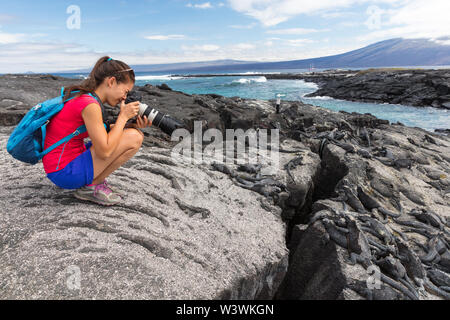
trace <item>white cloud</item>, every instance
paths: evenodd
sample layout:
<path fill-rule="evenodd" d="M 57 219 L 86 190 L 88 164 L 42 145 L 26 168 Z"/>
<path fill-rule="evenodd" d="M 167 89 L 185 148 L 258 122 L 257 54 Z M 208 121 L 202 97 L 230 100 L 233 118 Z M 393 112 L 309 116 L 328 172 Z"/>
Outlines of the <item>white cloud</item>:
<path fill-rule="evenodd" d="M 254 45 L 246 43 L 240 43 L 232 46 L 233 49 L 241 50 L 245 50 L 254 49 L 255 47 Z"/>
<path fill-rule="evenodd" d="M 149 50 L 142 52 L 105 52 L 92 50 L 82 45 L 71 43 L 53 43 L 47 42 L 29 43 L 0 44 L 0 73 L 14 73 L 31 71 L 36 72 L 54 72 L 74 70 L 88 68 L 92 68 L 98 59 L 104 55 L 108 55 L 125 62 L 129 64 L 156 64 L 200 61 L 197 59 L 210 60 L 206 54 L 194 52 L 185 53 L 181 51 L 159 50 Z"/>
<path fill-rule="evenodd" d="M 289 39 L 291 40 L 286 40 L 289 45 L 296 46 L 302 46 L 306 44 L 310 44 L 315 42 L 314 40 L 308 39 Z"/>
<path fill-rule="evenodd" d="M 303 28 L 292 28 L 288 29 L 285 29 L 269 30 L 265 32 L 269 34 L 288 35 L 301 35 L 319 32 L 322 31 L 328 31 L 326 30 L 307 29 Z"/>
<path fill-rule="evenodd" d="M 30 71 L 39 72 L 65 70 L 80 68 L 95 63 L 95 57 L 99 58 L 101 56 L 81 46 L 75 44 L 57 43 L 46 43 L 21 42 L 17 43 L 4 44 L 0 45 L 0 61 L 7 61 L 7 63 L 0 63 L 0 73 L 13 72 L 23 72 Z M 76 56 L 72 52 L 77 52 Z"/>
<path fill-rule="evenodd" d="M 183 46 L 181 47 L 183 51 L 205 51 L 209 52 L 212 51 L 216 51 L 221 48 L 220 47 L 220 46 L 208 44 L 204 45 L 200 45 L 188 46 Z"/>
<path fill-rule="evenodd" d="M 450 1 L 446 0 L 436 0 L 432 1 L 420 0 L 410 0 L 405 2 L 406 4 L 400 7 L 384 11 L 383 14 L 380 29 L 369 33 L 357 39 L 361 41 L 372 41 L 397 37 L 410 38 L 437 38 L 450 35 L 450 21 L 448 14 L 450 11 Z"/>
<path fill-rule="evenodd" d="M 0 44 L 6 44 L 17 43 L 23 41 L 27 36 L 26 34 L 20 33 L 10 33 L 2 32 L 0 29 Z M 0 19 L 7 19 L 5 18 L 10 16 L 4 16 L 0 15 Z M 1 24 L 0 27 L 1 29 Z"/>
<path fill-rule="evenodd" d="M 251 23 L 247 25 L 232 25 L 228 26 L 231 28 L 238 29 L 250 29 L 254 28 L 257 24 L 255 23 Z"/>
<path fill-rule="evenodd" d="M 23 42 L 28 41 L 34 41 L 35 38 L 41 38 L 47 36 L 47 34 L 41 33 L 28 34 L 20 33 L 11 33 L 3 32 L 0 30 L 0 45 L 3 44 L 11 44 Z M 0 24 L 0 29 L 1 29 L 2 26 Z"/>
<path fill-rule="evenodd" d="M 357 27 L 358 26 L 363 25 L 362 23 L 354 21 L 343 21 L 345 22 L 341 22 L 337 24 L 338 27 L 349 28 Z"/>
<path fill-rule="evenodd" d="M 101 56 L 108 55 L 132 65 L 145 64 L 159 64 L 185 62 L 207 61 L 229 59 L 252 61 L 277 61 L 303 59 L 342 53 L 359 48 L 358 46 L 346 47 L 329 45 L 323 48 L 306 46 L 301 46 L 299 40 L 297 46 L 290 44 L 285 40 L 267 39 L 251 43 L 240 43 L 221 46 L 211 44 L 188 46 L 182 46 L 180 50 L 151 50 L 135 52 L 102 52 L 93 50 L 79 44 L 42 42 L 38 43 L 26 43 L 0 44 L 0 73 L 33 71 L 34 72 L 55 72 L 91 68 Z"/>
<path fill-rule="evenodd" d="M 185 39 L 185 36 L 183 35 L 153 35 L 151 36 L 145 36 L 144 38 L 148 40 L 158 40 L 162 41 L 167 40 L 178 40 Z"/>
<path fill-rule="evenodd" d="M 257 19 L 265 26 L 274 26 L 282 22 L 284 22 L 300 14 L 313 14 L 324 13 L 328 11 L 343 8 L 348 8 L 354 5 L 366 3 L 387 3 L 392 4 L 404 2 L 408 0 L 322 0 L 318 1 L 304 0 L 228 0 L 231 8 L 236 11 Z"/>
<path fill-rule="evenodd" d="M 25 34 L 17 34 L 5 33 L 0 31 L 0 44 L 4 44 L 17 43 L 23 40 L 25 36 Z"/>
<path fill-rule="evenodd" d="M 342 18 L 342 17 L 355 15 L 355 13 L 346 11 L 347 12 L 339 11 L 333 11 L 331 12 L 326 12 L 322 14 L 321 13 L 321 17 L 326 18 L 324 19 L 329 19 Z"/>
<path fill-rule="evenodd" d="M 194 4 L 194 5 L 190 3 L 189 2 L 186 6 L 191 8 L 204 9 L 209 9 L 213 8 L 213 7 L 210 2 L 205 2 L 207 3 L 199 4 Z"/>
<path fill-rule="evenodd" d="M 365 42 L 382 40 L 395 37 L 414 38 L 435 38 L 450 35 L 450 20 L 448 16 L 450 11 L 450 1 L 446 0 L 329 0 L 312 1 L 307 0 L 228 0 L 230 7 L 234 10 L 258 20 L 262 25 L 269 27 L 277 25 L 299 15 L 316 15 L 320 18 L 333 18 L 351 14 L 348 9 L 354 6 L 362 6 L 366 4 L 368 8 L 377 8 L 378 22 L 376 28 L 368 28 L 374 24 L 370 15 L 368 11 L 363 14 L 367 17 L 366 26 L 367 34 L 356 39 L 361 42 Z M 309 29 L 295 28 L 294 29 L 274 30 L 266 31 L 270 34 L 307 34 Z M 356 21 L 350 21 L 340 23 L 340 27 L 355 27 Z"/>

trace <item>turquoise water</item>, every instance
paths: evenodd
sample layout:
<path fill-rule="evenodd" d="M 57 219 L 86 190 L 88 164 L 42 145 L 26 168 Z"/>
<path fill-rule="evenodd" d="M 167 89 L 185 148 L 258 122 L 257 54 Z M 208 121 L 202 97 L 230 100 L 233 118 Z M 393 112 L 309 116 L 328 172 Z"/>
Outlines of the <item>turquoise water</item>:
<path fill-rule="evenodd" d="M 421 108 L 401 105 L 368 103 L 353 102 L 333 99 L 328 97 L 307 98 L 303 96 L 314 91 L 318 88 L 315 84 L 305 82 L 301 80 L 268 80 L 262 76 L 251 77 L 247 76 L 208 77 L 196 78 L 175 77 L 168 74 L 157 73 L 153 74 L 138 74 L 136 76 L 136 85 L 142 86 L 146 84 L 158 85 L 165 83 L 175 90 L 191 94 L 206 94 L 213 93 L 229 97 L 238 96 L 244 98 L 268 100 L 275 99 L 277 94 L 281 94 L 283 100 L 298 101 L 327 108 L 336 111 L 342 110 L 349 112 L 370 113 L 379 118 L 388 120 L 394 123 L 398 121 L 408 126 L 419 127 L 431 131 L 438 128 L 450 128 L 450 114 L 449 110 L 438 109 L 430 107 Z M 64 75 L 76 78 L 82 78 L 87 75 L 68 74 Z M 238 73 L 244 73 L 239 71 L 235 72 L 228 71 L 227 74 Z M 275 71 L 264 71 L 264 73 L 280 73 Z M 294 70 L 298 72 L 306 70 Z"/>

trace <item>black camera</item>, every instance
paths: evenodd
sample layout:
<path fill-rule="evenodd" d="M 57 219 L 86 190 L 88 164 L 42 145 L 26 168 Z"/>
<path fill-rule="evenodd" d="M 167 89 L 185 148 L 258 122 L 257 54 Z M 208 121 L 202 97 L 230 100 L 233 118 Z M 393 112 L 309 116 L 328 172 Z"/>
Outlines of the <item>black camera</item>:
<path fill-rule="evenodd" d="M 152 124 L 159 128 L 165 133 L 171 136 L 173 132 L 177 129 L 186 127 L 183 123 L 173 118 L 169 115 L 164 114 L 146 104 L 140 103 L 139 106 L 139 116 L 143 117 L 146 116 Z M 142 100 L 142 95 L 136 91 L 131 91 L 128 95 L 125 101 L 126 104 Z"/>

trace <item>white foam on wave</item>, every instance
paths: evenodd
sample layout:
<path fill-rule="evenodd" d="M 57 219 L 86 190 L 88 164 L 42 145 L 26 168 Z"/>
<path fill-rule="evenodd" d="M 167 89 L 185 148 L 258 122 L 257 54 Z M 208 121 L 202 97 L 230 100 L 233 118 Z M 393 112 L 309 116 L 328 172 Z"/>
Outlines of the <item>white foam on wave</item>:
<path fill-rule="evenodd" d="M 145 76 L 138 76 L 137 75 L 136 80 L 143 80 L 147 81 L 152 80 L 177 80 L 184 79 L 184 77 L 177 77 L 170 75 L 149 75 Z"/>
<path fill-rule="evenodd" d="M 331 100 L 334 98 L 327 96 L 321 96 L 309 97 L 305 97 L 306 94 L 301 97 L 307 99 L 322 100 Z"/>
<path fill-rule="evenodd" d="M 252 82 L 260 83 L 267 82 L 267 79 L 263 76 L 264 77 L 250 78 L 242 78 L 238 80 L 234 80 L 233 83 L 247 84 L 254 83 Z"/>
<path fill-rule="evenodd" d="M 229 73 L 224 73 L 224 74 L 232 76 L 233 75 L 251 75 L 268 74 L 281 74 L 281 72 L 258 72 L 249 71 L 245 72 L 241 72 Z"/>
<path fill-rule="evenodd" d="M 303 80 L 298 80 L 301 86 L 304 87 L 313 89 L 317 90 L 319 88 L 317 84 L 313 82 L 307 82 Z"/>

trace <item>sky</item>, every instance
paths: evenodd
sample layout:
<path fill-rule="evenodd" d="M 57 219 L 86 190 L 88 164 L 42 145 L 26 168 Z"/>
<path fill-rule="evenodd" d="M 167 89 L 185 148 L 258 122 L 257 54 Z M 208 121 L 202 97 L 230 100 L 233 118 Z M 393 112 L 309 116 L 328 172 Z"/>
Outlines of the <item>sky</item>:
<path fill-rule="evenodd" d="M 203 61 L 229 59 L 251 61 L 284 61 L 320 57 L 347 52 L 376 42 L 393 38 L 428 38 L 433 41 L 449 45 L 450 27 L 450 0 L 305 0 L 164 0 L 69 0 L 48 1 L 44 0 L 0 0 L 0 73 L 39 72 L 58 72 L 92 67 L 99 57 L 107 55 L 132 65 Z"/>

